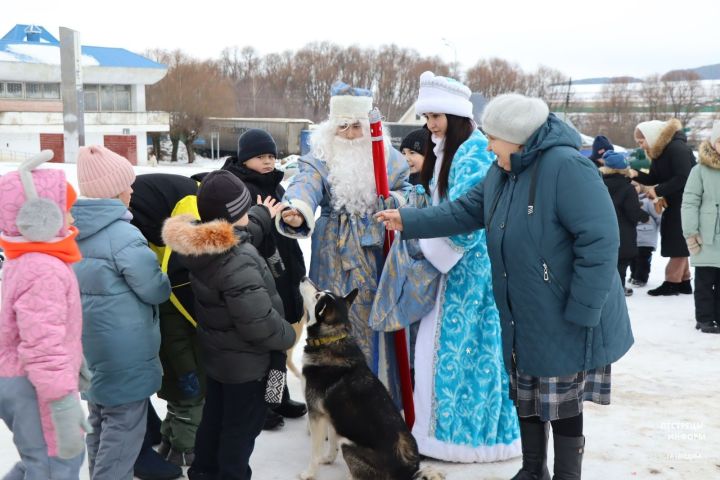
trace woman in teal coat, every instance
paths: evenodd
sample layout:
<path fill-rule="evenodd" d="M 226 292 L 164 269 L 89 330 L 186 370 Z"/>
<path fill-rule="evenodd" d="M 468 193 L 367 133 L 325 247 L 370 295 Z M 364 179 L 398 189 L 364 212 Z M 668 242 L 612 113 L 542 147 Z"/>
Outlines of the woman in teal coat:
<path fill-rule="evenodd" d="M 512 94 L 498 96 L 485 107 L 482 127 L 489 139 L 489 147 L 498 157 L 483 182 L 455 201 L 424 209 L 389 210 L 376 215 L 387 227 L 403 231 L 404 239 L 455 235 L 485 227 L 493 278 L 493 291 L 500 314 L 505 365 L 511 375 L 510 393 L 519 414 L 524 466 L 513 480 L 550 479 L 546 461 L 548 423 L 552 423 L 555 455 L 554 475 L 556 479 L 579 479 L 585 440 L 582 431 L 582 402 L 588 400 L 602 404 L 610 403 L 610 365 L 626 353 L 633 341 L 624 295 L 616 269 L 619 244 L 618 224 L 611 199 L 595 166 L 579 153 L 580 138 L 577 132 L 551 114 L 543 100 Z"/>

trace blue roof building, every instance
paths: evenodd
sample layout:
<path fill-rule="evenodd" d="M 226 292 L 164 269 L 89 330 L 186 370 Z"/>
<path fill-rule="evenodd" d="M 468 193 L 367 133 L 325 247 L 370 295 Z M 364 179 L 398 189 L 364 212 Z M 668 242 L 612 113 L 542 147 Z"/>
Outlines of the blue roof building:
<path fill-rule="evenodd" d="M 55 150 L 55 159 L 71 161 L 76 159 L 62 159 L 63 134 L 60 63 L 60 41 L 42 26 L 18 24 L 0 38 L 0 160 L 10 157 L 22 159 L 23 155 L 35 153 L 41 149 L 50 148 Z M 147 112 L 145 108 L 145 86 L 159 82 L 167 73 L 167 67 L 150 59 L 122 48 L 81 45 L 81 58 L 85 116 L 85 145 L 98 144 L 114 149 L 134 163 L 143 164 L 147 161 L 147 132 L 167 132 L 169 128 L 169 115 L 165 112 Z"/>

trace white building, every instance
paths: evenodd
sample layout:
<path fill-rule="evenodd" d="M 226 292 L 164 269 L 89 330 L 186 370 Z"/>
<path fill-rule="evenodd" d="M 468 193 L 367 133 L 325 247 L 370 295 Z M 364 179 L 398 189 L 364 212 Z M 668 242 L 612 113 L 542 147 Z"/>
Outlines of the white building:
<path fill-rule="evenodd" d="M 75 161 L 63 158 L 63 109 L 60 84 L 60 42 L 41 26 L 27 25 L 16 25 L 0 41 L 0 160 L 19 160 L 42 149 L 52 149 L 55 153 L 54 161 Z M 147 164 L 147 132 L 168 132 L 170 115 L 166 112 L 147 112 L 145 106 L 145 86 L 156 83 L 166 75 L 167 67 L 121 48 L 82 46 L 82 73 L 84 96 L 85 145 L 97 144 L 103 145 L 127 158 L 134 164 Z"/>

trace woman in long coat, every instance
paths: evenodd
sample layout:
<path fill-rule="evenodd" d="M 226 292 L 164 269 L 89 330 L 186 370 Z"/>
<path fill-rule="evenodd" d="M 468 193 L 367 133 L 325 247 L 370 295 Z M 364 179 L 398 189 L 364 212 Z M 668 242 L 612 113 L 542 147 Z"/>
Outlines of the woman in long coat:
<path fill-rule="evenodd" d="M 498 158 L 483 181 L 459 199 L 429 208 L 388 210 L 376 216 L 386 227 L 403 231 L 404 239 L 455 235 L 485 227 L 492 270 L 494 295 L 500 314 L 505 365 L 511 376 L 510 396 L 514 400 L 520 420 L 523 466 L 513 480 L 551 479 L 546 464 L 548 422 L 552 425 L 555 456 L 554 478 L 580 479 L 584 446 L 582 406 L 585 400 L 608 405 L 610 392 L 610 365 L 626 353 L 633 341 L 624 294 L 616 268 L 620 236 L 613 205 L 596 167 L 579 153 L 580 134 L 550 113 L 543 100 L 511 94 L 494 98 L 484 109 L 482 127 L 489 139 L 489 148 Z"/>
<path fill-rule="evenodd" d="M 682 232 L 681 215 L 681 206 L 684 188 L 691 169 L 696 163 L 692 150 L 687 144 L 687 138 L 678 119 L 672 119 L 666 122 L 654 120 L 638 124 L 635 131 L 635 138 L 651 160 L 651 166 L 648 174 L 631 169 L 630 176 L 640 183 L 651 187 L 647 191 L 648 196 L 666 206 L 662 216 L 660 231 L 661 235 L 661 256 L 670 258 L 665 270 L 665 280 L 662 285 L 647 292 L 654 296 L 664 295 L 691 294 L 690 273 L 688 258 L 689 254 Z"/>

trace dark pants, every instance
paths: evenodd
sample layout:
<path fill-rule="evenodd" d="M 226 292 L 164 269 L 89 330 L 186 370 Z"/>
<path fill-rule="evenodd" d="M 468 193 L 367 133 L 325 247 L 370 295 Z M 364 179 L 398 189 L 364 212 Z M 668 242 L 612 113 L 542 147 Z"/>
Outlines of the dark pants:
<path fill-rule="evenodd" d="M 712 267 L 695 267 L 695 288 L 694 293 L 696 321 L 701 324 L 710 325 L 716 324 L 720 326 L 720 268 Z"/>
<path fill-rule="evenodd" d="M 195 459 L 188 473 L 189 480 L 250 480 L 252 475 L 249 460 L 253 450 L 256 437 L 260 434 L 267 412 L 267 407 L 264 399 L 265 381 L 253 381 L 240 384 L 226 384 L 218 382 L 207 376 L 207 390 L 202 418 L 197 433 L 195 445 Z"/>
<path fill-rule="evenodd" d="M 651 247 L 638 247 L 638 255 L 634 258 L 630 264 L 631 278 L 643 283 L 647 283 L 649 277 L 651 266 L 652 253 L 654 249 Z"/>
<path fill-rule="evenodd" d="M 627 270 L 629 266 L 633 259 L 618 259 L 618 270 L 621 280 L 623 287 L 625 287 L 625 283 Z"/>

